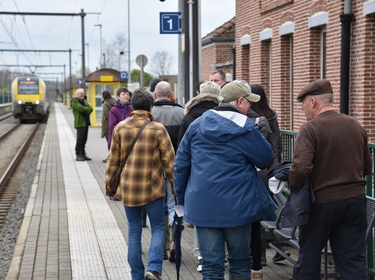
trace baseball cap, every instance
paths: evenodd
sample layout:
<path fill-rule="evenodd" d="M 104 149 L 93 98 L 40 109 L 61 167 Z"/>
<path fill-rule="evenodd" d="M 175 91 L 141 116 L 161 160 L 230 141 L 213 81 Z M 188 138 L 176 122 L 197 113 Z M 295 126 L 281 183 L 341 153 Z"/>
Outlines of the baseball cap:
<path fill-rule="evenodd" d="M 218 98 L 220 103 L 229 103 L 229 102 L 238 100 L 240 97 L 244 97 L 246 99 L 250 102 L 257 102 L 262 98 L 258 95 L 251 92 L 251 87 L 246 85 L 239 82 L 230 82 L 225 85 L 221 90 Z"/>

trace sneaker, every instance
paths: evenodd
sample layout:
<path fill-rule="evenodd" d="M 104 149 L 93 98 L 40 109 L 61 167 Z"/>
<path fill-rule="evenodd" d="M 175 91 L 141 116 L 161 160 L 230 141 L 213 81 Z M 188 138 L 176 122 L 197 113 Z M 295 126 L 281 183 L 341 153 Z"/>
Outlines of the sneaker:
<path fill-rule="evenodd" d="M 119 199 L 115 196 L 117 195 L 111 195 L 109 196 L 110 200 L 115 201 L 119 201 Z"/>
<path fill-rule="evenodd" d="M 273 262 L 276 262 L 281 261 L 286 259 L 281 255 L 282 254 L 276 253 L 274 257 L 272 258 Z M 289 256 L 292 254 L 288 251 L 286 251 L 283 253 Z"/>
<path fill-rule="evenodd" d="M 262 280 L 263 278 L 263 274 L 262 270 L 251 270 L 251 279 L 254 280 L 259 279 L 257 280 Z"/>
<path fill-rule="evenodd" d="M 76 161 L 85 161 L 85 160 L 84 156 L 80 155 L 77 155 L 76 157 Z"/>
<path fill-rule="evenodd" d="M 197 259 L 197 270 L 198 272 L 202 272 L 202 263 L 203 261 L 202 256 L 198 256 Z"/>
<path fill-rule="evenodd" d="M 147 271 L 145 276 L 145 280 L 159 280 L 163 279 L 161 278 L 161 274 L 157 273 L 159 272 L 151 271 Z"/>
<path fill-rule="evenodd" d="M 83 155 L 84 160 L 88 161 L 93 160 L 85 155 Z"/>
<path fill-rule="evenodd" d="M 171 262 L 175 262 L 175 249 L 171 249 L 170 251 L 170 255 L 169 260 Z"/>

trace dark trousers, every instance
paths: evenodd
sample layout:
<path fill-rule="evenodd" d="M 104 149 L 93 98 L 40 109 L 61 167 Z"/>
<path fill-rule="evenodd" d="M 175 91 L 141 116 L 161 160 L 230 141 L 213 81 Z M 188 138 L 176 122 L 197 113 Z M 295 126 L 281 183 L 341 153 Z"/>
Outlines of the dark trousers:
<path fill-rule="evenodd" d="M 252 269 L 254 270 L 258 270 L 262 269 L 261 260 L 262 251 L 261 232 L 261 225 L 260 221 L 253 221 L 251 225 L 251 240 L 250 245 L 252 261 Z"/>
<path fill-rule="evenodd" d="M 76 128 L 77 132 L 77 136 L 76 145 L 75 149 L 76 155 L 85 155 L 85 146 L 87 141 L 88 135 L 88 131 L 89 127 L 87 126 L 85 127 Z"/>
<path fill-rule="evenodd" d="M 366 275 L 365 271 L 366 265 L 365 236 L 367 224 L 366 217 L 366 197 L 363 195 L 344 200 L 321 204 L 314 205 L 310 218 L 309 224 L 300 227 L 299 243 L 300 247 L 298 260 L 294 268 L 294 280 L 313 280 L 320 279 L 321 263 L 321 252 L 329 239 L 336 268 L 341 280 L 366 280 Z"/>

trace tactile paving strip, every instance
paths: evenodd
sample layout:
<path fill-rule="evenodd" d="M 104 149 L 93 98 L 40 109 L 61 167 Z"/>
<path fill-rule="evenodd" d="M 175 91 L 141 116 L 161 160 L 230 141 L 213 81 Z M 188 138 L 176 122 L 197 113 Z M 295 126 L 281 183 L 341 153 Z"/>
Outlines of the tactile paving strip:
<path fill-rule="evenodd" d="M 127 244 L 110 207 L 101 190 L 102 186 L 99 186 L 92 173 L 87 162 L 75 162 L 75 137 L 72 133 L 57 103 L 55 104 L 56 116 L 59 138 L 67 205 L 69 233 L 71 260 L 73 279 L 131 279 L 129 266 L 127 260 Z"/>

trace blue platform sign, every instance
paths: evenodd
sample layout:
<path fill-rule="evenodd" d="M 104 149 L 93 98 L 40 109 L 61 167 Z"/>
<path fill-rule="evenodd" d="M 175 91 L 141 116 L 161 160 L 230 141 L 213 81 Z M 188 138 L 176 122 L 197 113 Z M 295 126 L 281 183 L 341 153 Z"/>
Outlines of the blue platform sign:
<path fill-rule="evenodd" d="M 181 17 L 181 12 L 160 12 L 160 34 L 181 34 L 181 28 L 182 24 Z"/>
<path fill-rule="evenodd" d="M 120 74 L 120 79 L 128 79 L 128 72 L 126 71 L 121 71 Z"/>

